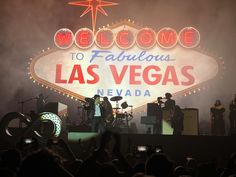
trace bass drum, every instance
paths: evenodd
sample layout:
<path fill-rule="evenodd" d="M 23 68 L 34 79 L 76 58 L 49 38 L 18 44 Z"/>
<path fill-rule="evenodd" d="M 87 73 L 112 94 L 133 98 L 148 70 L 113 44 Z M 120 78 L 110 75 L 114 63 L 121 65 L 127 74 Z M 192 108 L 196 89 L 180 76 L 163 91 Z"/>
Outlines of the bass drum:
<path fill-rule="evenodd" d="M 116 116 L 117 119 L 125 119 L 125 113 L 117 113 Z"/>

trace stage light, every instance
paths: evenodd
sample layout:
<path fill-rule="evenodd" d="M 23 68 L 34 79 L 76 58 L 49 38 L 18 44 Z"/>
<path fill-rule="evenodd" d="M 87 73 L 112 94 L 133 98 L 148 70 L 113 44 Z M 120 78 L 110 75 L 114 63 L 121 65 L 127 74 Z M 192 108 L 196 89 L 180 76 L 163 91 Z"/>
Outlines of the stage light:
<path fill-rule="evenodd" d="M 19 123 L 20 121 L 19 125 L 19 127 L 21 123 L 21 127 L 24 123 L 26 125 L 30 124 L 31 121 L 29 117 L 21 113 L 17 112 L 11 112 L 7 114 L 3 117 L 2 118 L 0 122 L 0 136 L 4 138 L 4 137 L 8 139 L 6 140 L 12 140 L 10 139 L 15 137 L 13 136 L 19 136 L 20 134 L 13 133 L 10 129 L 11 127 L 9 126 L 11 122 L 18 119 Z"/>
<path fill-rule="evenodd" d="M 61 125 L 62 123 L 60 117 L 53 113 L 49 112 L 44 112 L 40 114 L 40 120 L 43 121 L 51 121 L 53 124 L 53 130 L 52 135 L 55 137 L 59 137 L 59 136 L 61 132 Z M 38 136 L 43 137 L 36 131 L 34 131 Z"/>

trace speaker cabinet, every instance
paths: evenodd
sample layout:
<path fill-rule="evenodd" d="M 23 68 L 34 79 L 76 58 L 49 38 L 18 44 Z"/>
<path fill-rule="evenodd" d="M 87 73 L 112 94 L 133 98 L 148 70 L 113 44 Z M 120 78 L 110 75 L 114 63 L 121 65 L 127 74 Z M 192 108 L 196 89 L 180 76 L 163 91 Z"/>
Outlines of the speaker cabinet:
<path fill-rule="evenodd" d="M 148 103 L 147 106 L 147 116 L 156 116 L 157 112 L 157 104 L 155 103 Z"/>
<path fill-rule="evenodd" d="M 182 111 L 184 114 L 184 129 L 182 133 L 182 135 L 198 135 L 199 130 L 198 125 L 199 125 L 198 120 L 198 109 L 192 108 L 184 108 L 186 109 L 182 109 Z M 163 134 L 171 134 L 173 133 L 173 129 L 171 127 L 170 116 L 170 112 L 166 110 L 163 110 Z"/>

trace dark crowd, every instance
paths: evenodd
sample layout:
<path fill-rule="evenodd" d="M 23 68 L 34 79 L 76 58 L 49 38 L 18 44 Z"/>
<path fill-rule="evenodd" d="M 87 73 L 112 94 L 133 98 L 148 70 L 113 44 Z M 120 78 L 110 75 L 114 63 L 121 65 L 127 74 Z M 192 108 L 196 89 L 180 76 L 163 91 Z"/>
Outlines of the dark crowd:
<path fill-rule="evenodd" d="M 0 177 L 42 177 L 46 176 L 51 177 L 92 177 L 96 176 L 101 177 L 143 177 L 147 176 L 164 177 L 231 177 L 236 176 L 236 153 L 229 157 L 227 165 L 223 168 L 218 166 L 216 162 L 212 161 L 200 163 L 193 157 L 189 157 L 183 162 L 177 163 L 169 159 L 167 155 L 161 147 L 141 146 L 136 148 L 130 153 L 125 154 L 121 153 L 120 134 L 107 131 L 100 136 L 98 143 L 93 139 L 89 140 L 86 142 L 79 141 L 76 145 L 81 153 L 75 155 L 64 140 L 49 140 L 43 143 L 33 138 L 23 138 L 18 142 L 16 144 L 15 148 L 7 150 L 1 152 L 0 167 Z"/>

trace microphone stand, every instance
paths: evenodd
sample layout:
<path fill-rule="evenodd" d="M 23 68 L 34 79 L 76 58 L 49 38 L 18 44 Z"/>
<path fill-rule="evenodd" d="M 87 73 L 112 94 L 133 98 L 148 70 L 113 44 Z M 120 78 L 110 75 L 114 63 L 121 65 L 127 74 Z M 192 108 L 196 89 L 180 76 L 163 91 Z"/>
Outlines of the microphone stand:
<path fill-rule="evenodd" d="M 18 102 L 18 104 L 21 104 L 21 113 L 24 114 L 24 104 L 34 99 L 38 99 L 36 98 L 31 98 L 29 99 L 28 99 Z M 22 123 L 20 119 L 19 124 L 19 128 L 22 128 Z"/>

